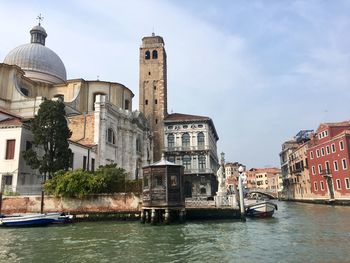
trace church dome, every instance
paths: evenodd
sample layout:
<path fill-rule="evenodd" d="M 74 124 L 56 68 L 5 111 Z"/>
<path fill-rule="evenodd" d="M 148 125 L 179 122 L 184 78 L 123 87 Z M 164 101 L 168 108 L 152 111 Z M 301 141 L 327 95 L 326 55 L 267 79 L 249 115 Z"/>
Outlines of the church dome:
<path fill-rule="evenodd" d="M 58 55 L 53 51 L 45 46 L 45 41 L 47 34 L 44 28 L 40 24 L 33 27 L 30 32 L 31 34 L 31 43 L 22 45 L 17 47 L 11 51 L 4 59 L 4 63 L 12 65 L 16 65 L 23 69 L 27 77 L 35 81 L 39 81 L 51 84 L 58 84 L 66 81 L 66 70 L 64 65 L 62 61 Z"/>

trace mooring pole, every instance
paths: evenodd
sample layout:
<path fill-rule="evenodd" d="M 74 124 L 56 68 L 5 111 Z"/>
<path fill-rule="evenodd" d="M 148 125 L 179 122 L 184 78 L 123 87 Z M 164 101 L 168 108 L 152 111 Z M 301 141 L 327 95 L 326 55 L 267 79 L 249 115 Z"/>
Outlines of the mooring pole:
<path fill-rule="evenodd" d="M 2 206 L 2 192 L 0 189 L 0 214 L 1 216 Z M 1 187 L 1 186 L 0 185 L 0 187 Z"/>
<path fill-rule="evenodd" d="M 238 183 L 239 193 L 240 205 L 240 209 L 241 221 L 246 221 L 245 213 L 244 200 L 243 188 L 242 177 L 243 168 L 241 165 L 238 169 L 239 173 Z"/>
<path fill-rule="evenodd" d="M 44 208 L 44 190 L 42 190 L 41 193 L 41 208 L 40 213 L 43 214 Z"/>

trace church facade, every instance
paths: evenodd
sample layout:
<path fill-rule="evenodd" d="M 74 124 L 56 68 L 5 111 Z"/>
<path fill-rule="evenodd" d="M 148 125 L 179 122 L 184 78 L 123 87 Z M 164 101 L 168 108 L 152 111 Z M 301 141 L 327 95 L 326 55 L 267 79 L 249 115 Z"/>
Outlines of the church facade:
<path fill-rule="evenodd" d="M 81 168 L 92 170 L 101 165 L 115 163 L 127 171 L 131 180 L 140 177 L 143 166 L 153 161 L 152 144 L 152 134 L 147 121 L 142 113 L 132 110 L 132 99 L 134 95 L 130 89 L 120 83 L 101 81 L 89 81 L 82 79 L 67 80 L 65 66 L 57 54 L 45 46 L 45 41 L 47 34 L 44 28 L 39 24 L 31 29 L 31 42 L 16 48 L 8 53 L 0 67 L 0 137 L 4 140 L 3 147 L 0 151 L 0 187 L 22 194 L 38 192 L 42 179 L 41 175 L 36 171 L 26 166 L 21 154 L 31 142 L 31 135 L 29 130 L 30 120 L 37 112 L 41 103 L 46 99 L 59 99 L 65 102 L 68 123 L 72 133 L 70 140 L 70 147 L 73 152 L 73 169 Z M 16 133 L 10 131 L 15 128 Z"/>

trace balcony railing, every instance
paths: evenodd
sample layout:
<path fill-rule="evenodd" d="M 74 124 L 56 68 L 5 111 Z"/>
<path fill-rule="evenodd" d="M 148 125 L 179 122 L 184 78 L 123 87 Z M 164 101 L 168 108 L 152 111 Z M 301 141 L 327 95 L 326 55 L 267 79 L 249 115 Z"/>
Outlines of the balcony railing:
<path fill-rule="evenodd" d="M 209 146 L 207 145 L 199 145 L 195 146 L 171 146 L 165 147 L 165 151 L 168 152 L 173 152 L 186 151 L 190 151 L 205 150 L 209 150 Z"/>
<path fill-rule="evenodd" d="M 184 170 L 184 174 L 212 174 L 214 173 L 213 169 L 209 168 L 205 168 L 201 169 L 186 169 Z"/>

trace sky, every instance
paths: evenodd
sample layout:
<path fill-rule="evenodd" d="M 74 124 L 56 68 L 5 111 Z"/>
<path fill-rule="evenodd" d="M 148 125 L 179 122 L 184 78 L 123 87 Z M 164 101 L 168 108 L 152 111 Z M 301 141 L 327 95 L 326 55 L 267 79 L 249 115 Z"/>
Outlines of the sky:
<path fill-rule="evenodd" d="M 350 0 L 329 1 L 325 0 L 290 1 L 270 0 L 224 0 L 220 1 L 200 0 L 127 0 L 109 0 L 13 1 L 0 0 L 0 62 L 14 47 L 30 42 L 30 29 L 37 24 L 36 17 L 41 13 L 44 18 L 42 25 L 48 33 L 46 45 L 60 56 L 66 67 L 68 79 L 81 78 L 88 80 L 102 80 L 122 83 L 134 92 L 133 109 L 138 109 L 139 53 L 142 38 L 154 32 L 164 38 L 168 65 L 168 112 L 207 116 L 213 120 L 219 137 L 218 155 L 224 151 L 226 162 L 242 162 L 248 167 L 280 167 L 279 154 L 283 142 L 292 138 L 302 129 L 317 129 L 320 123 L 350 120 Z"/>

